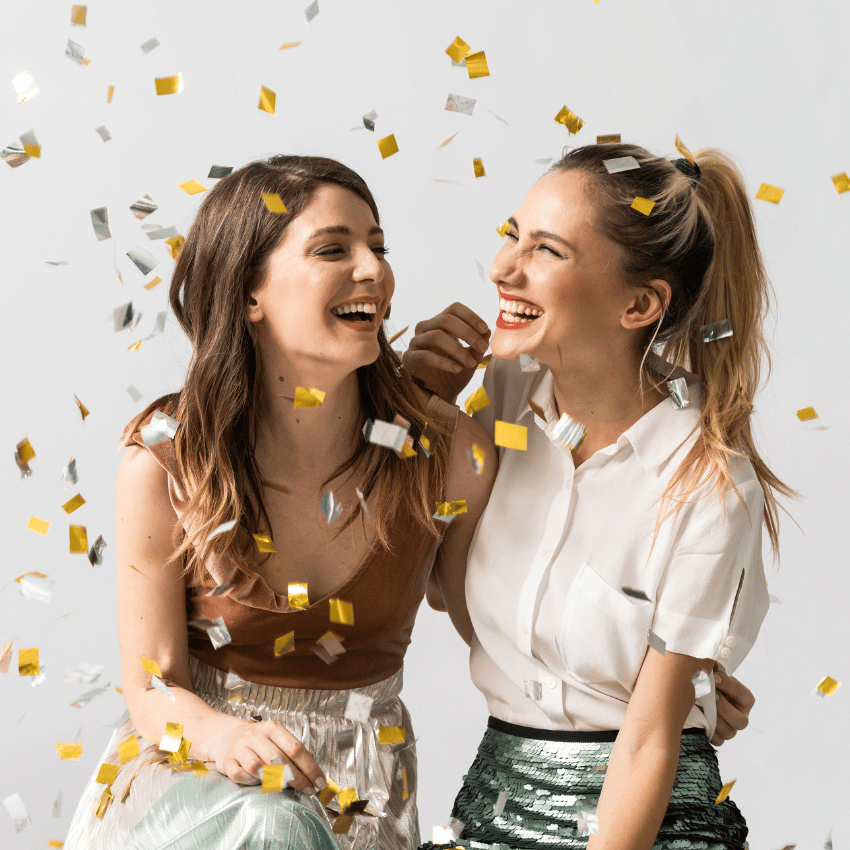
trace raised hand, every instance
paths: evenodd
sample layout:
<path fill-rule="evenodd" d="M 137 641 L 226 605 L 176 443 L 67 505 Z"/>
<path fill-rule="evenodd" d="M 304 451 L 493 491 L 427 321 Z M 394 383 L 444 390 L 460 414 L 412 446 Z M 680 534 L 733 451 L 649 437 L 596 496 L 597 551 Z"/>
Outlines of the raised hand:
<path fill-rule="evenodd" d="M 717 726 L 710 743 L 716 746 L 722 745 L 724 741 L 729 740 L 748 725 L 750 712 L 755 703 L 755 698 L 751 691 L 737 679 L 716 670 L 714 674 L 718 699 L 717 704 Z"/>

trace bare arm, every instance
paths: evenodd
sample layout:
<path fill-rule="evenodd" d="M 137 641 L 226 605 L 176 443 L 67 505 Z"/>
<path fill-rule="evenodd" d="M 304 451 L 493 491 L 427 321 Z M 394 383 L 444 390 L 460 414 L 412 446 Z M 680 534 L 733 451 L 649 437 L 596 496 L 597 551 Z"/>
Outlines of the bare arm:
<path fill-rule="evenodd" d="M 118 475 L 116 509 L 116 537 L 118 572 L 118 625 L 125 699 L 135 728 L 147 739 L 158 744 L 169 721 L 184 724 L 183 737 L 191 742 L 191 757 L 216 763 L 216 769 L 242 784 L 258 784 L 257 770 L 279 757 L 292 763 L 296 781 L 291 784 L 300 790 L 324 777 L 310 755 L 279 723 L 255 723 L 217 712 L 193 693 L 188 663 L 188 634 L 185 605 L 185 584 L 180 563 L 165 565 L 173 551 L 172 534 L 177 520 L 169 499 L 167 474 L 143 448 L 131 447 L 122 461 Z M 151 676 L 143 670 L 140 659 L 144 656 L 157 662 L 175 698 L 173 702 L 151 686 Z"/>
<path fill-rule="evenodd" d="M 711 671 L 714 662 L 670 652 L 663 656 L 654 650 L 648 649 L 626 712 L 625 719 L 613 748 L 597 809 L 599 834 L 590 836 L 587 850 L 651 850 L 668 806 L 677 770 L 682 727 L 695 699 L 694 688 L 690 678 L 700 670 Z"/>
<path fill-rule="evenodd" d="M 473 631 L 465 600 L 465 583 L 468 552 L 480 517 L 486 505 L 497 473 L 498 461 L 494 444 L 483 428 L 476 421 L 460 413 L 450 460 L 450 468 L 446 490 L 446 501 L 466 499 L 467 511 L 454 518 L 437 553 L 428 593 L 428 603 L 439 610 L 447 610 L 454 626 L 467 644 L 471 642 Z M 474 443 L 485 451 L 485 463 L 480 475 L 476 475 L 468 456 Z"/>

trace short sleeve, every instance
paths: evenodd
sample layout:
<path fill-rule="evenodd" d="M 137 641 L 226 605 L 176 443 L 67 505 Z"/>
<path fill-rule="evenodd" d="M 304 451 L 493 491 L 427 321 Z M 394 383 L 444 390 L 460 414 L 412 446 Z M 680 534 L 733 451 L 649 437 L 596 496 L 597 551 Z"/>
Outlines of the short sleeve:
<path fill-rule="evenodd" d="M 763 490 L 753 473 L 737 486 L 739 497 L 731 487 L 725 492 L 725 506 L 714 490 L 686 507 L 673 553 L 662 576 L 656 595 L 656 610 L 652 630 L 666 642 L 667 649 L 677 653 L 716 660 L 730 675 L 739 666 L 754 644 L 769 606 L 762 556 Z"/>

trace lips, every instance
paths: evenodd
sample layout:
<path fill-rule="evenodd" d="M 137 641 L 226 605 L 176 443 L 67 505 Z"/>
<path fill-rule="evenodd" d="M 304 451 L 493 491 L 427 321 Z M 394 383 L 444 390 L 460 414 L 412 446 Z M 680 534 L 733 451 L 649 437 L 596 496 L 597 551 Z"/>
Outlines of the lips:
<path fill-rule="evenodd" d="M 500 312 L 495 325 L 501 329 L 511 330 L 528 327 L 542 315 L 544 311 L 537 305 L 527 300 L 514 296 L 505 296 L 500 292 L 499 306 Z"/>

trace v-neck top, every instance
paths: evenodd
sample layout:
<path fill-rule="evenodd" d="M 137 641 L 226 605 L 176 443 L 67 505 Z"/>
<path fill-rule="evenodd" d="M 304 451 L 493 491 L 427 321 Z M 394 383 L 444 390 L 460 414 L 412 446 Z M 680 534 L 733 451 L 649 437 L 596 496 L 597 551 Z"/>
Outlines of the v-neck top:
<path fill-rule="evenodd" d="M 186 606 L 189 625 L 189 654 L 216 668 L 231 671 L 247 681 L 271 686 L 317 689 L 345 689 L 361 687 L 383 680 L 401 670 L 418 608 L 423 600 L 433 559 L 440 540 L 427 532 L 414 518 L 408 501 L 402 498 L 390 531 L 391 550 L 376 542 L 353 573 L 339 588 L 303 609 L 291 610 L 288 597 L 276 593 L 259 573 L 245 573 L 223 559 L 209 559 L 202 582 L 187 574 Z M 168 474 L 169 498 L 179 519 L 188 500 L 179 477 L 172 441 L 166 440 L 147 449 Z M 459 409 L 432 396 L 425 409 L 429 420 L 444 425 L 451 450 Z M 332 665 L 327 664 L 313 649 L 328 630 L 341 639 L 345 651 Z M 194 620 L 214 621 L 221 616 L 230 636 L 230 642 L 215 649 L 206 630 L 190 622 Z M 354 625 L 330 622 L 330 599 L 341 599 L 353 605 Z M 125 442 L 145 446 L 139 430 L 151 421 L 152 416 L 126 427 Z M 294 649 L 275 658 L 275 640 L 294 631 Z M 233 584 L 224 594 L 210 595 L 215 586 Z M 435 503 L 443 500 L 442 493 L 433 493 Z"/>

